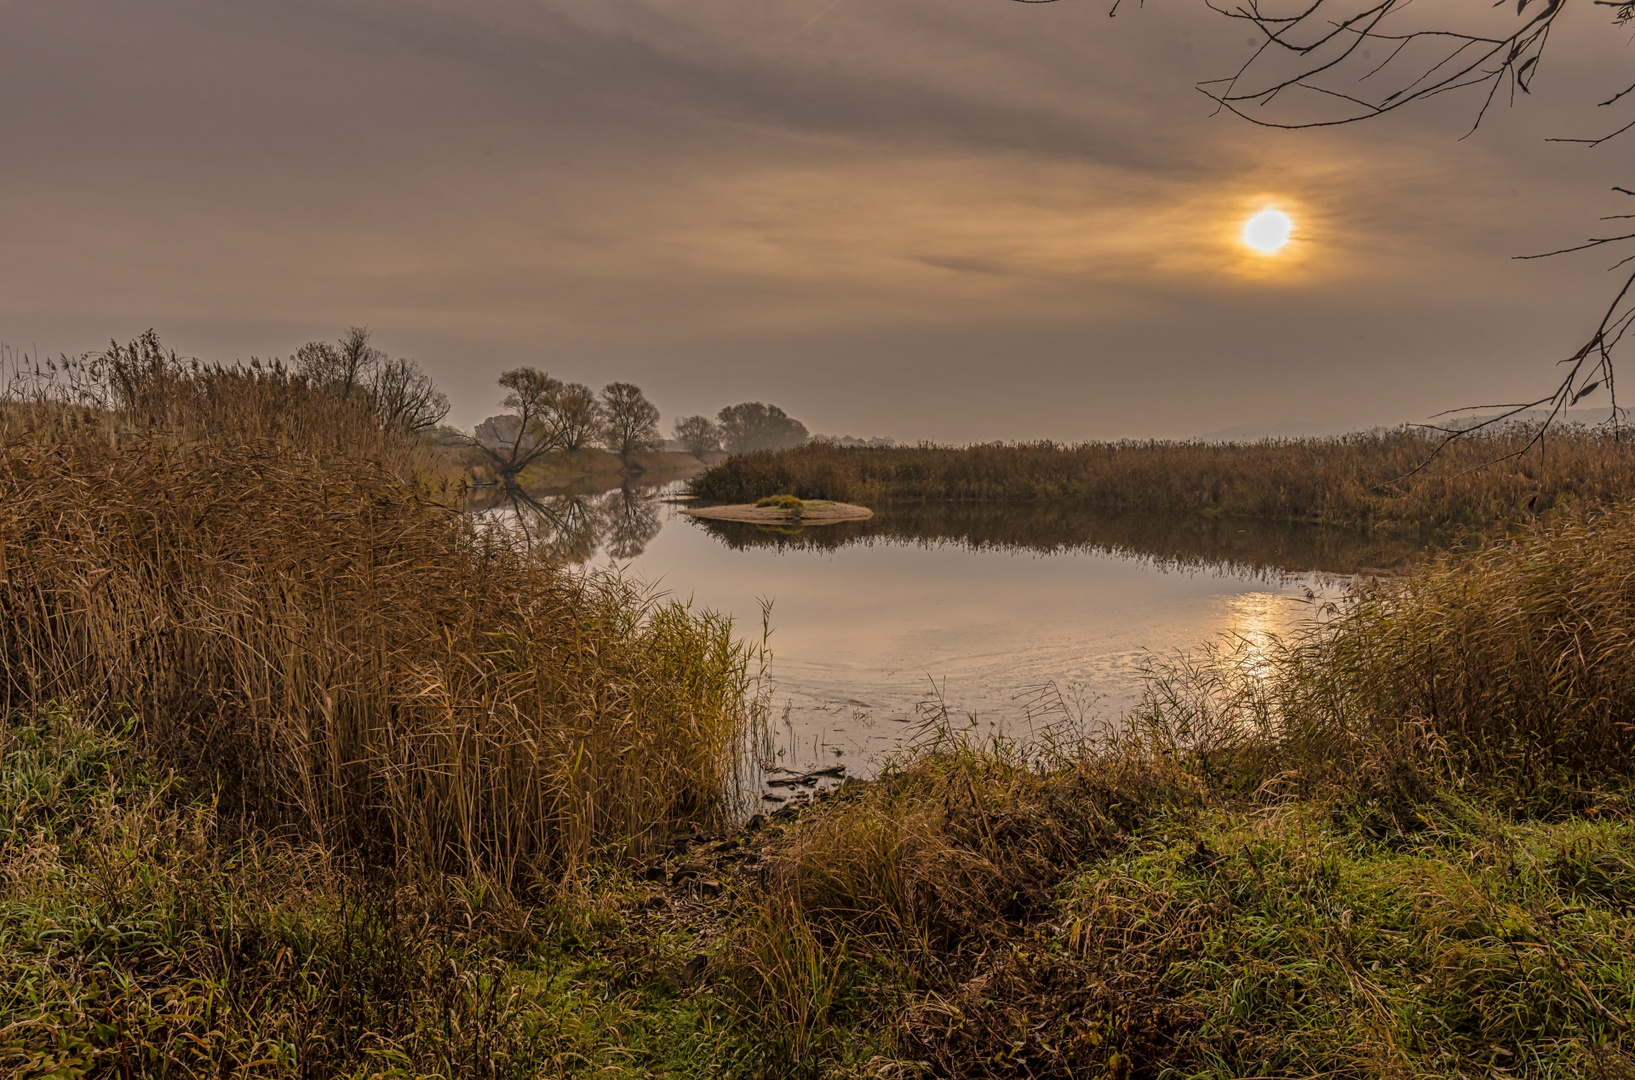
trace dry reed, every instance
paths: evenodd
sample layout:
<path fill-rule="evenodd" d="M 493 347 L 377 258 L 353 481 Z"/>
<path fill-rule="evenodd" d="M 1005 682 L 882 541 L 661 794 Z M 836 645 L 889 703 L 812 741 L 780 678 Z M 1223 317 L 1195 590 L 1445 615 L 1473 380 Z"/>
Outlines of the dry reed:
<path fill-rule="evenodd" d="M 412 450 L 283 372 L 183 371 L 170 358 L 147 383 L 121 391 L 114 411 L 43 402 L 10 406 L 0 420 L 0 689 L 10 710 L 60 699 L 135 709 L 150 753 L 201 779 L 217 778 L 229 808 L 262 826 L 285 829 L 382 864 L 448 870 L 518 886 L 561 882 L 594 853 L 642 850 L 670 832 L 721 825 L 728 813 L 740 737 L 751 718 L 746 648 L 733 640 L 727 619 L 657 600 L 615 577 L 583 576 L 547 565 L 404 482 Z"/>
<path fill-rule="evenodd" d="M 1437 444 L 1436 434 L 1404 429 L 1333 438 L 1268 440 L 1254 443 L 1140 442 L 952 447 L 847 448 L 824 443 L 731 457 L 691 482 L 694 496 L 723 503 L 749 501 L 780 493 L 874 505 L 920 501 L 1061 502 L 1106 512 L 1183 512 L 1308 522 L 1378 531 L 1497 534 L 1542 514 L 1606 505 L 1635 488 L 1635 442 L 1604 429 L 1566 428 L 1551 433 L 1541 446 L 1519 456 L 1533 435 L 1527 428 L 1515 427 L 1458 439 L 1417 474 Z"/>
<path fill-rule="evenodd" d="M 1279 789 L 1313 791 L 1338 779 L 1347 785 L 1377 781 L 1424 791 L 1449 782 L 1576 806 L 1600 786 L 1626 782 L 1635 769 L 1635 669 L 1629 645 L 1635 631 L 1635 506 L 1623 505 L 1600 515 L 1570 518 L 1469 554 L 1442 553 L 1399 580 L 1362 582 L 1348 603 L 1312 628 L 1285 640 L 1233 641 L 1154 671 L 1136 731 L 1186 751 L 1196 770 L 1223 794 L 1243 795 L 1274 778 Z"/>

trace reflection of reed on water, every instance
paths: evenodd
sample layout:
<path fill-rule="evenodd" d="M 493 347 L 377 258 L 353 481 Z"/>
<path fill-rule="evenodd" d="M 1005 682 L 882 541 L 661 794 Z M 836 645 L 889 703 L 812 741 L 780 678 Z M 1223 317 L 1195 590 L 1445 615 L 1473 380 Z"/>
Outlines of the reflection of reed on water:
<path fill-rule="evenodd" d="M 530 547 L 552 561 L 574 563 L 589 561 L 600 548 L 613 558 L 623 560 L 637 558 L 661 528 L 657 499 L 658 487 L 626 484 L 606 490 L 564 489 L 534 493 L 515 486 L 494 489 L 471 508 L 513 529 Z"/>
<path fill-rule="evenodd" d="M 1148 559 L 1162 567 L 1215 567 L 1262 573 L 1318 572 L 1348 574 L 1398 567 L 1425 546 L 1413 539 L 1373 537 L 1356 531 L 1305 524 L 1184 514 L 1100 514 L 1063 505 L 931 502 L 880 507 L 872 519 L 804 529 L 769 529 L 743 523 L 691 519 L 732 548 L 770 547 L 787 550 L 833 550 L 855 544 L 895 543 L 928 546 L 954 545 L 975 550 L 1010 550 L 1049 554 L 1077 550 L 1096 550 Z"/>

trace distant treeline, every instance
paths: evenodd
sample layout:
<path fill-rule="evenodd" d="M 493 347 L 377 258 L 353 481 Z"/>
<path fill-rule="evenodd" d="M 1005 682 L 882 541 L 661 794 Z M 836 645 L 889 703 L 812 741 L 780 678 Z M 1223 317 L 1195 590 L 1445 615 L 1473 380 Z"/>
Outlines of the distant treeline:
<path fill-rule="evenodd" d="M 1635 490 L 1635 447 L 1627 433 L 1577 427 L 1554 430 L 1527 451 L 1536 429 L 1516 427 L 1464 436 L 1432 456 L 1440 442 L 1438 433 L 1406 428 L 1332 438 L 1267 440 L 1251 443 L 1135 442 L 869 448 L 813 443 L 781 451 L 744 454 L 720 463 L 692 481 L 691 494 L 711 501 L 740 502 L 782 493 L 874 505 L 920 501 L 1067 502 L 1104 511 L 1205 513 L 1382 530 L 1493 533 L 1559 508 L 1600 506 Z"/>

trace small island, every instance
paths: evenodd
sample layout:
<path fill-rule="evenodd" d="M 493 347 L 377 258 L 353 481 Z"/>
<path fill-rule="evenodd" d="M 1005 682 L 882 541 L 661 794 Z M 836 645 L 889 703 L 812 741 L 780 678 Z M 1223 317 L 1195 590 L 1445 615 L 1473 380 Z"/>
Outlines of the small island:
<path fill-rule="evenodd" d="M 779 495 L 761 499 L 757 503 L 685 508 L 681 511 L 691 516 L 707 519 L 769 525 L 816 525 L 869 519 L 874 513 L 867 507 L 825 500 L 803 500 L 791 495 Z"/>

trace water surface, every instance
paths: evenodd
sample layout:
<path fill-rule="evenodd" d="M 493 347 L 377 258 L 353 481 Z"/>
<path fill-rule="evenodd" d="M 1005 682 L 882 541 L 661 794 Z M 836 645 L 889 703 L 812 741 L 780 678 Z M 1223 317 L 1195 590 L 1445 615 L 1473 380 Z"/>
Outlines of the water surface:
<path fill-rule="evenodd" d="M 1063 719 L 1090 726 L 1115 722 L 1139 699 L 1145 665 L 1229 634 L 1257 640 L 1292 629 L 1342 590 L 1350 575 L 1401 565 L 1414 545 L 1371 540 L 1339 530 L 1195 517 L 1097 516 L 1059 507 L 933 504 L 887 509 L 871 520 L 792 530 L 693 519 L 679 513 L 676 486 L 547 492 L 489 509 L 513 520 L 542 546 L 571 561 L 619 569 L 680 599 L 733 615 L 745 637 L 761 636 L 763 603 L 769 604 L 774 759 L 793 772 L 843 763 L 853 776 L 870 774 L 930 714 L 945 708 L 961 722 L 1023 738 Z"/>

